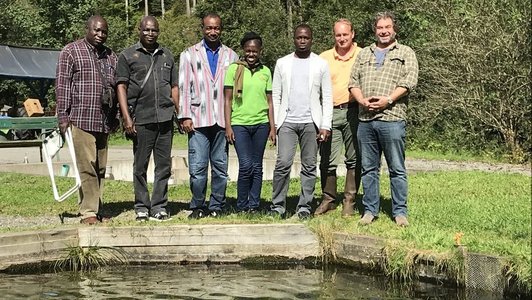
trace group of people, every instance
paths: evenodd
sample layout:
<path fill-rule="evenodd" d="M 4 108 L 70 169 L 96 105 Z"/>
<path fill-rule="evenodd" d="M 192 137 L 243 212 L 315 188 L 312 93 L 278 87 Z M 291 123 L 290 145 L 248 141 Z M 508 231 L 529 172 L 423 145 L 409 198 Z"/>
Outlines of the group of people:
<path fill-rule="evenodd" d="M 380 210 L 379 176 L 381 153 L 385 156 L 390 173 L 393 218 L 399 226 L 407 226 L 407 181 L 405 165 L 405 133 L 408 96 L 417 83 L 418 67 L 413 49 L 396 42 L 397 22 L 392 12 L 376 13 L 373 26 L 377 42 L 361 50 L 354 41 L 355 33 L 352 23 L 346 19 L 339 19 L 333 26 L 335 46 L 318 56 L 311 51 L 313 38 L 311 26 L 304 24 L 298 25 L 293 32 L 294 52 L 278 59 L 273 74 L 260 60 L 263 47 L 262 37 L 254 32 L 246 32 L 240 42 L 243 55 L 240 59 L 235 51 L 221 43 L 222 21 L 219 15 L 211 13 L 202 17 L 203 40 L 180 53 L 178 65 L 172 53 L 158 43 L 159 24 L 153 16 L 144 16 L 139 25 L 139 42 L 117 55 L 105 45 L 108 31 L 107 21 L 99 15 L 87 19 L 85 38 L 67 45 L 61 52 L 57 69 L 56 91 L 59 126 L 63 133 L 71 127 L 82 185 L 80 189 L 80 206 L 81 224 L 95 224 L 109 219 L 101 215 L 102 188 L 107 156 L 108 134 L 118 127 L 120 117 L 126 137 L 133 141 L 133 179 L 136 221 L 168 220 L 168 180 L 171 175 L 171 155 L 173 131 L 175 126 L 188 135 L 188 162 L 192 197 L 189 218 L 220 217 L 225 211 L 229 144 L 235 146 L 239 165 L 236 209 L 240 212 L 255 213 L 259 211 L 263 173 L 263 157 L 268 140 L 277 147 L 277 156 L 273 178 L 272 204 L 268 214 L 282 218 L 287 215 L 286 200 L 294 156 L 299 145 L 301 160 L 301 191 L 295 213 L 299 219 L 311 218 L 317 171 L 318 152 L 321 156 L 319 167 L 322 185 L 322 201 L 313 215 L 322 215 L 336 208 L 337 176 L 336 171 L 344 149 L 347 169 L 341 216 L 354 216 L 354 203 L 361 181 L 364 191 L 362 203 L 365 210 L 359 224 L 368 225 L 377 217 Z M 155 162 L 153 191 L 150 198 L 147 186 L 147 168 L 152 153 Z M 211 171 L 209 200 L 206 196 L 209 166 Z"/>

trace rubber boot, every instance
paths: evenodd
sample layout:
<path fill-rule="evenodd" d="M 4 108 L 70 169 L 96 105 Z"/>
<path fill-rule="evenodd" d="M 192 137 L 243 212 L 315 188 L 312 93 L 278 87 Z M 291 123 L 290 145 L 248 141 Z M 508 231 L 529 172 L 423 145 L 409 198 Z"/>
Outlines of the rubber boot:
<path fill-rule="evenodd" d="M 348 169 L 346 173 L 345 185 L 344 192 L 343 206 L 341 214 L 344 217 L 349 217 L 354 215 L 354 204 L 356 196 L 358 189 L 358 183 L 355 172 L 355 169 Z"/>
<path fill-rule="evenodd" d="M 336 175 L 325 175 L 321 180 L 322 184 L 322 188 L 323 194 L 321 203 L 314 213 L 315 216 L 321 215 L 326 213 L 336 208 L 336 202 L 335 204 L 336 196 L 336 189 L 337 179 Z"/>

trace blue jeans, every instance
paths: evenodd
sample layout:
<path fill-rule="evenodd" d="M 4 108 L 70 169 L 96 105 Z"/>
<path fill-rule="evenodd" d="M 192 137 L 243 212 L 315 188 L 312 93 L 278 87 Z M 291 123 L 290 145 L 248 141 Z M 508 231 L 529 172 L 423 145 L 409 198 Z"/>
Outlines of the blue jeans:
<path fill-rule="evenodd" d="M 362 180 L 364 195 L 362 200 L 365 212 L 377 216 L 380 209 L 379 177 L 381 153 L 383 153 L 387 163 L 389 171 L 391 189 L 392 205 L 392 213 L 393 217 L 407 215 L 407 195 L 408 191 L 407 176 L 405 165 L 405 148 L 406 126 L 405 121 L 388 122 L 375 120 L 375 121 L 360 122 L 358 129 L 358 138 L 359 148 L 361 152 Z"/>
<path fill-rule="evenodd" d="M 314 123 L 307 123 L 301 124 L 284 122 L 278 131 L 277 148 L 277 158 L 273 178 L 273 183 L 272 204 L 271 209 L 276 211 L 281 214 L 286 214 L 286 198 L 288 191 L 290 178 L 290 174 L 298 142 L 299 142 L 301 159 L 301 170 L 300 174 L 301 182 L 301 192 L 296 210 L 296 212 L 310 212 L 315 188 L 317 155 L 318 150 L 317 133 L 317 129 Z"/>
<path fill-rule="evenodd" d="M 211 167 L 211 192 L 208 209 L 212 211 L 219 211 L 224 208 L 226 200 L 226 187 L 228 176 L 227 172 L 228 166 L 228 146 L 225 136 L 225 129 L 215 125 L 207 127 L 196 128 L 194 132 L 188 134 L 188 154 L 189 164 L 190 186 L 192 194 L 192 199 L 190 205 L 190 209 L 205 209 L 205 201 L 207 185 L 207 175 L 209 160 Z"/>
<path fill-rule="evenodd" d="M 231 127 L 234 131 L 235 141 L 234 146 L 238 157 L 239 165 L 239 170 L 237 188 L 237 210 L 241 211 L 259 208 L 263 174 L 263 157 L 267 141 L 270 128 L 268 123 L 263 124 L 243 126 L 236 125 Z"/>

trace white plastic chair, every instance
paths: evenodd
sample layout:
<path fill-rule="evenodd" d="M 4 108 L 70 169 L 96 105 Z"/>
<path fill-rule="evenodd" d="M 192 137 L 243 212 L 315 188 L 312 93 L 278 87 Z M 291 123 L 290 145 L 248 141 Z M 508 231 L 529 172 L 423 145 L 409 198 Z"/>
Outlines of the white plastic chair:
<path fill-rule="evenodd" d="M 72 136 L 71 128 L 69 127 L 65 133 L 65 139 L 69 149 L 72 160 L 73 170 L 75 181 L 75 185 L 63 194 L 59 195 L 58 189 L 56 184 L 52 160 L 62 148 L 64 144 L 64 142 L 59 130 L 57 129 L 43 139 L 43 150 L 45 161 L 46 161 L 52 185 L 54 197 L 56 201 L 61 202 L 63 201 L 73 194 L 76 193 L 81 186 L 81 181 L 77 165 Z"/>

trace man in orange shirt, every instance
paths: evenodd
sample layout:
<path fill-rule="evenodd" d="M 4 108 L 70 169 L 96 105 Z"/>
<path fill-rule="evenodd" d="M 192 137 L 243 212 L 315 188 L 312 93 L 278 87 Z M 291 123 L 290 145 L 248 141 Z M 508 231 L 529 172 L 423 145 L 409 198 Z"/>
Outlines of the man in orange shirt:
<path fill-rule="evenodd" d="M 342 144 L 345 149 L 345 164 L 347 169 L 343 202 L 342 216 L 353 216 L 353 205 L 360 182 L 360 167 L 357 143 L 358 111 L 358 104 L 350 95 L 348 88 L 349 78 L 352 66 L 361 48 L 354 42 L 355 33 L 351 22 L 346 19 L 340 19 L 335 22 L 334 27 L 335 46 L 319 55 L 328 62 L 332 81 L 333 97 L 333 111 L 332 134 L 331 139 L 321 145 L 320 154 L 321 158 L 320 167 L 322 190 L 323 194 L 321 203 L 314 214 L 318 216 L 336 208 L 336 202 L 337 180 L 336 171 L 341 154 Z"/>

